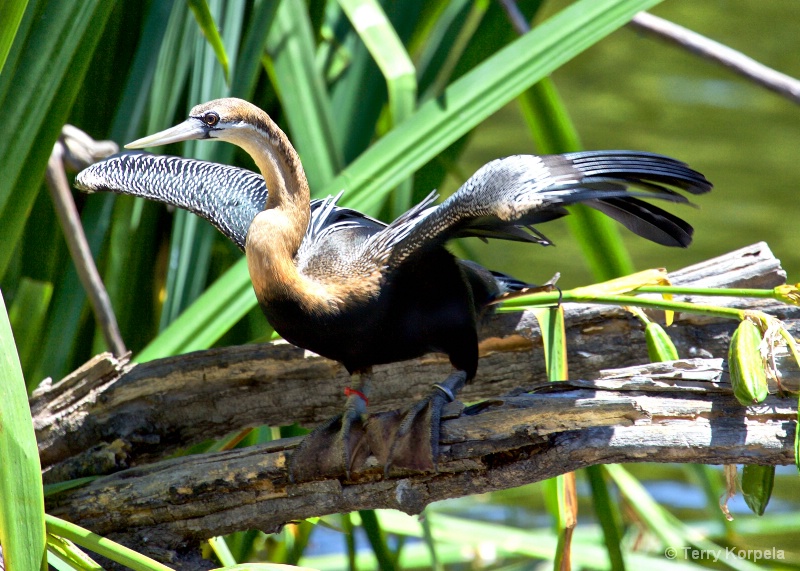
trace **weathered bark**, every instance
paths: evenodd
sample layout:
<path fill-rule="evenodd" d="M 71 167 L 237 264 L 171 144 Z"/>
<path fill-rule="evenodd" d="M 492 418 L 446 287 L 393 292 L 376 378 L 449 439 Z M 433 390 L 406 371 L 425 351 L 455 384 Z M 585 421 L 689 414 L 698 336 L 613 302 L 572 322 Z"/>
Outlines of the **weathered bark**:
<path fill-rule="evenodd" d="M 285 344 L 215 349 L 134 366 L 101 357 L 66 381 L 38 391 L 31 401 L 47 478 L 73 476 L 93 464 L 111 472 L 134 462 L 135 466 L 49 500 L 49 512 L 165 558 L 174 550 L 191 550 L 200 539 L 240 529 L 276 529 L 289 520 L 366 508 L 395 508 L 417 513 L 432 501 L 521 485 L 590 465 L 615 462 L 792 463 L 798 400 L 771 396 L 759 406 L 742 407 L 732 395 L 722 359 L 736 323 L 685 315 L 669 330 L 682 354 L 706 357 L 599 374 L 599 370 L 647 360 L 641 325 L 622 311 L 600 306 L 567 306 L 569 358 L 573 376 L 589 380 L 545 384 L 538 325 L 529 313 L 494 316 L 485 328 L 479 377 L 462 394 L 464 401 L 489 400 L 462 411 L 455 405 L 443 428 L 438 473 L 386 477 L 374 461 L 346 481 L 334 479 L 294 485 L 287 482 L 286 461 L 298 438 L 238 450 L 156 461 L 177 447 L 256 424 L 314 423 L 338 413 L 347 377 L 338 365 Z M 671 275 L 674 283 L 713 286 L 774 287 L 785 280 L 782 270 L 765 245 L 761 244 Z M 447 374 L 449 368 L 445 359 L 434 356 L 377 368 L 372 412 L 406 406 Z M 766 310 L 786 320 L 791 330 L 800 331 L 800 309 L 771 302 L 713 299 L 713 304 L 729 303 Z M 799 372 L 789 359 L 779 361 L 785 387 L 797 387 Z M 498 397 L 519 386 L 535 387 L 534 392 Z"/>

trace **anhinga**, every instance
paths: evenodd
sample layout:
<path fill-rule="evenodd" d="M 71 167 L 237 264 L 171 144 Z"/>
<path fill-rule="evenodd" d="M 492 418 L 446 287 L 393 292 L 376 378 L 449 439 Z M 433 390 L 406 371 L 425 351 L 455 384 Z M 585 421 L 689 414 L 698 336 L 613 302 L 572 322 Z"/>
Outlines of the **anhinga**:
<path fill-rule="evenodd" d="M 241 99 L 225 98 L 195 106 L 184 123 L 128 144 L 127 148 L 144 148 L 192 139 L 225 140 L 249 152 L 264 178 L 244 170 L 198 161 L 138 153 L 115 156 L 80 173 L 77 183 L 86 190 L 105 190 L 138 195 L 191 210 L 207 219 L 245 251 L 252 283 L 261 308 L 274 329 L 289 342 L 340 362 L 358 379 L 358 390 L 351 391 L 344 414 L 315 429 L 294 454 L 291 476 L 301 481 L 327 474 L 347 473 L 365 458 L 364 442 L 362 420 L 366 405 L 367 381 L 374 365 L 415 358 L 429 352 L 444 352 L 455 371 L 395 424 L 378 426 L 378 440 L 385 435 L 389 443 L 371 448 L 388 467 L 429 470 L 435 467 L 441 410 L 476 373 L 478 358 L 478 324 L 483 311 L 499 298 L 526 288 L 527 284 L 456 258 L 443 247 L 450 238 L 469 236 L 548 243 L 532 226 L 567 214 L 564 206 L 581 202 L 608 215 L 642 237 L 667 246 L 688 246 L 693 228 L 679 218 L 640 199 L 643 195 L 675 202 L 688 202 L 676 189 L 699 195 L 712 189 L 704 176 L 672 158 L 649 153 L 628 151 L 593 151 L 544 156 L 522 155 L 495 160 L 482 167 L 451 196 L 436 206 L 432 195 L 388 225 L 336 204 L 336 197 L 311 202 L 309 188 L 299 157 L 285 135 L 264 111 Z"/>

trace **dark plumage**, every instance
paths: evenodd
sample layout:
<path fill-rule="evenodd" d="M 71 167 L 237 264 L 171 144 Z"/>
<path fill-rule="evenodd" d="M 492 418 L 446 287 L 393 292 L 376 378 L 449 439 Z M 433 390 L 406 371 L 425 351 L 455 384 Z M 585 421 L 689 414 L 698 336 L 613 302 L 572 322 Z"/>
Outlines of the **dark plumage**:
<path fill-rule="evenodd" d="M 343 363 L 351 374 L 359 374 L 364 392 L 373 365 L 414 358 L 430 351 L 446 352 L 456 371 L 423 402 L 412 408 L 403 422 L 390 428 L 392 444 L 383 451 L 372 450 L 389 464 L 407 468 L 430 469 L 435 461 L 440 408 L 477 372 L 477 328 L 481 313 L 499 296 L 525 289 L 528 284 L 486 270 L 475 263 L 457 260 L 443 247 L 449 239 L 467 236 L 548 243 L 532 226 L 566 215 L 565 206 L 580 202 L 607 214 L 641 236 L 667 246 L 688 246 L 693 230 L 685 221 L 641 199 L 645 197 L 687 203 L 677 189 L 698 195 L 712 188 L 705 177 L 678 161 L 661 155 L 627 151 L 594 151 L 547 156 L 519 155 L 493 161 L 480 168 L 457 192 L 437 206 L 434 194 L 388 225 L 335 204 L 336 199 L 309 201 L 308 186 L 298 158 L 282 131 L 262 111 L 241 100 L 223 99 L 196 106 L 185 123 L 132 144 L 136 148 L 189 139 L 225 139 L 246 149 L 261 169 L 263 177 L 240 169 L 198 161 L 136 153 L 113 157 L 82 172 L 76 181 L 81 188 L 133 194 L 188 209 L 207 219 L 245 251 L 258 301 L 271 325 L 288 341 Z M 298 479 L 309 479 L 333 471 L 347 471 L 364 456 L 355 454 L 359 444 L 348 437 L 351 426 L 359 422 L 364 403 L 352 395 L 346 413 L 313 432 L 296 453 L 291 473 Z"/>

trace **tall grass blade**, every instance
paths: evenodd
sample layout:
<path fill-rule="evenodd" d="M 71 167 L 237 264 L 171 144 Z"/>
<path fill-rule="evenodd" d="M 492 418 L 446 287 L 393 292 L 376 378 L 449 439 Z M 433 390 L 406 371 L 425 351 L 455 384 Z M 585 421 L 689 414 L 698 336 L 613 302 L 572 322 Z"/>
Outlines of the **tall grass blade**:
<path fill-rule="evenodd" d="M 603 531 L 604 540 L 612 571 L 625 571 L 625 565 L 621 547 L 622 537 L 622 527 L 618 507 L 612 500 L 607 483 L 604 478 L 602 469 L 598 466 L 590 466 L 584 470 L 591 488 L 594 511 Z"/>
<path fill-rule="evenodd" d="M 351 571 L 357 571 L 356 561 L 357 557 L 356 544 L 354 533 L 355 533 L 355 527 L 350 513 L 345 513 L 340 515 L 341 521 L 341 526 L 344 533 L 345 549 L 347 558 L 348 568 Z"/>
<path fill-rule="evenodd" d="M 49 1 L 37 7 L 36 2 L 27 8 L 47 13 L 47 18 L 37 18 L 25 37 L 18 37 L 16 41 L 24 46 L 20 61 L 12 71 L 15 77 L 10 91 L 4 95 L 4 107 L 13 114 L 7 118 L 4 127 L 5 133 L 14 133 L 15 137 L 3 137 L 0 141 L 0 154 L 10 167 L 4 170 L 4 185 L 0 194 L 0 211 L 4 208 L 10 197 L 10 192 L 23 172 L 21 168 L 25 158 L 36 143 L 35 136 L 48 121 L 48 110 L 56 98 L 59 89 L 73 58 L 82 59 L 80 49 L 84 31 L 90 24 L 97 2 L 85 2 L 74 4 Z M 54 136 L 49 145 L 56 141 Z M 60 132 L 61 123 L 56 127 Z"/>
<path fill-rule="evenodd" d="M 413 113 L 416 105 L 417 83 L 415 68 L 403 44 L 379 3 L 374 0 L 338 0 L 359 36 L 377 64 L 386 81 L 388 100 L 389 123 L 394 126 L 400 124 Z M 390 211 L 394 219 L 412 206 L 413 179 L 407 178 L 393 192 Z"/>
<path fill-rule="evenodd" d="M 186 0 L 202 32 L 212 49 L 221 66 L 226 84 L 230 82 L 230 72 L 228 56 L 222 39 L 213 16 L 206 0 Z"/>
<path fill-rule="evenodd" d="M 315 526 L 309 521 L 304 521 L 297 524 L 290 549 L 287 551 L 286 563 L 290 565 L 296 565 L 303 556 L 309 544 L 311 534 Z"/>
<path fill-rule="evenodd" d="M 106 21 L 113 7 L 113 3 L 96 0 L 75 3 L 45 0 L 41 6 L 36 3 L 28 5 L 27 10 L 46 10 L 49 16 L 32 22 L 25 37 L 16 36 L 15 46 L 19 43 L 20 54 L 11 75 L 0 82 L 3 94 L 0 104 L 8 114 L 8 119 L 4 125 L 4 132 L 15 135 L 0 138 L 0 217 L 0 241 L 4 246 L 0 251 L 0 277 L 4 274 L 24 227 L 19 221 L 25 220 L 30 211 L 42 181 L 49 155 L 73 104 Z"/>
<path fill-rule="evenodd" d="M 433 536 L 431 521 L 429 515 L 421 519 L 420 524 L 423 533 L 422 537 L 430 555 L 431 564 L 430 566 L 433 571 L 444 571 L 444 567 L 437 553 L 437 544 Z"/>
<path fill-rule="evenodd" d="M 110 138 L 119 142 L 126 142 L 134 139 L 140 134 L 147 118 L 147 112 L 153 109 L 165 109 L 166 105 L 149 106 L 150 94 L 158 68 L 159 55 L 165 47 L 164 43 L 167 36 L 175 0 L 164 0 L 151 4 L 146 14 L 140 41 L 136 49 L 131 67 L 125 81 L 117 111 L 110 130 Z M 173 52 L 172 62 L 178 62 L 181 58 L 175 57 Z"/>
<path fill-rule="evenodd" d="M 41 341 L 44 336 L 44 328 L 46 317 L 53 291 L 53 284 L 23 277 L 19 284 L 14 300 L 9 309 L 9 319 L 16 338 L 19 357 L 23 370 L 30 371 L 34 366 L 41 350 Z M 27 389 L 29 394 L 39 382 L 35 379 L 29 379 Z"/>
<path fill-rule="evenodd" d="M 227 544 L 225 538 L 218 536 L 209 539 L 208 542 L 217 558 L 224 566 L 228 567 L 236 565 L 237 562 Z"/>
<path fill-rule="evenodd" d="M 139 136 L 169 127 L 179 112 L 182 116 L 186 110 L 181 107 L 184 103 L 185 89 L 195 56 L 194 47 L 196 43 L 198 28 L 185 2 L 176 1 L 168 18 L 166 30 L 159 46 L 153 82 L 148 98 L 150 104 L 148 105 L 149 115 L 144 131 L 135 135 Z"/>
<path fill-rule="evenodd" d="M 552 382 L 568 379 L 568 368 L 566 346 L 565 328 L 563 306 L 558 305 L 551 307 L 534 309 L 533 312 L 542 333 L 543 345 L 548 378 Z"/>
<path fill-rule="evenodd" d="M 416 58 L 421 101 L 426 101 L 435 95 L 441 95 L 441 91 L 448 82 L 469 72 L 474 67 L 517 38 L 510 31 L 500 3 L 476 3 L 457 0 L 443 5 L 426 6 L 422 20 L 409 44 L 409 50 L 419 54 Z M 441 188 L 449 175 L 464 181 L 471 173 L 459 171 L 458 167 L 461 156 L 473 136 L 474 130 L 459 138 L 416 172 L 414 176 L 414 203 L 421 201 L 431 189 Z M 470 257 L 474 243 L 461 241 L 451 246 L 458 255 Z M 533 9 L 535 3 L 525 3 Z"/>
<path fill-rule="evenodd" d="M 28 374 L 28 383 L 33 388 L 46 377 L 60 379 L 70 371 L 81 340 L 78 335 L 63 335 L 64 331 L 78 332 L 80 326 L 82 313 L 86 303 L 86 296 L 74 267 L 71 263 L 54 284 L 45 334 L 40 344 L 48 350 L 41 353 Z M 85 229 L 93 256 L 97 259 L 107 226 L 107 220 L 111 218 L 111 210 L 115 201 L 109 200 L 92 200 L 87 203 L 82 214 L 82 223 Z M 131 341 L 126 336 L 126 342 Z M 118 320 L 121 315 L 117 312 Z"/>
<path fill-rule="evenodd" d="M 162 330 L 201 294 L 206 285 L 210 262 L 212 246 L 218 235 L 216 231 L 198 217 L 186 211 L 178 210 L 175 215 L 170 244 L 170 257 L 167 276 L 166 297 L 161 316 L 160 326 Z M 196 103 L 229 95 L 228 85 L 215 55 L 216 47 L 205 38 L 196 35 L 194 48 L 194 68 L 189 86 L 191 106 Z M 244 5 L 237 3 L 224 4 L 215 0 L 209 6 L 205 4 L 209 17 L 222 23 L 222 37 L 229 46 L 239 46 L 244 20 Z M 199 144 L 196 140 L 185 143 L 186 154 L 195 158 L 215 162 L 226 163 L 232 160 L 234 148 L 229 145 L 217 145 Z M 237 59 L 232 55 L 231 64 L 235 69 Z"/>
<path fill-rule="evenodd" d="M 390 111 L 394 124 L 398 124 L 413 112 L 417 90 L 416 85 L 415 68 L 403 44 L 379 3 L 374 0 L 338 0 L 359 36 L 377 64 L 387 83 Z"/>
<path fill-rule="evenodd" d="M 476 32 L 489 6 L 489 2 L 484 0 L 471 3 L 464 22 L 453 42 L 448 48 L 444 59 L 438 67 L 433 81 L 426 91 L 422 99 L 426 101 L 431 98 L 440 96 L 450 81 L 455 68 Z M 454 3 L 453 8 L 459 8 L 459 3 Z"/>
<path fill-rule="evenodd" d="M 5 63 L 26 8 L 28 0 L 6 0 L 3 4 L 3 10 L 0 10 L 0 72 L 4 69 Z"/>
<path fill-rule="evenodd" d="M 82 571 L 103 571 L 102 567 L 70 541 L 60 537 L 47 533 L 47 551 L 48 563 L 59 571 L 69 571 L 73 570 Z"/>
<path fill-rule="evenodd" d="M 148 339 L 154 335 L 152 301 L 148 298 L 149 286 L 143 286 L 143 279 L 151 276 L 152 255 L 142 262 L 148 248 L 142 242 L 139 248 L 130 248 L 129 243 L 135 238 L 141 238 L 130 220 L 123 223 L 126 214 L 142 222 L 142 210 L 156 211 L 142 206 L 135 207 L 129 199 L 123 199 L 123 204 L 115 215 L 116 196 L 100 194 L 89 198 L 82 211 L 82 220 L 92 252 L 99 265 L 105 266 L 104 281 L 116 313 L 124 338 L 135 346 L 142 346 L 142 336 Z M 120 143 L 130 140 L 140 133 L 147 114 L 148 95 L 154 79 L 157 58 L 167 27 L 174 0 L 151 3 L 144 14 L 140 37 L 130 64 L 123 72 L 112 74 L 120 90 L 112 95 L 117 98 L 115 114 L 107 133 L 90 132 L 95 137 L 107 137 Z M 64 290 L 74 299 L 64 307 L 56 301 L 53 308 L 59 313 L 58 324 L 50 327 L 49 331 L 59 335 L 49 335 L 48 343 L 47 366 L 40 369 L 42 374 L 60 376 L 67 372 L 71 363 L 86 357 L 65 346 L 66 336 L 60 335 L 61 331 L 80 331 L 84 293 L 72 269 L 56 288 L 56 297 Z M 101 332 L 96 329 L 93 351 L 105 350 Z M 113 231 L 116 247 L 106 248 L 109 231 Z M 84 101 L 85 112 L 90 120 L 94 111 Z M 131 303 L 138 291 L 141 300 Z M 126 11 L 135 12 L 135 7 L 126 6 Z M 97 92 L 97 98 L 111 97 Z M 74 121 L 80 122 L 80 109 Z M 78 337 L 72 339 L 80 344 Z M 123 225 L 114 229 L 115 224 Z"/>
<path fill-rule="evenodd" d="M 138 362 L 143 362 L 158 358 L 181 353 L 208 348 L 223 335 L 257 303 L 250 280 L 245 259 L 241 259 L 219 279 L 212 284 L 203 294 L 158 336 L 145 347 L 134 359 Z"/>
<path fill-rule="evenodd" d="M 573 533 L 577 524 L 577 493 L 575 472 L 570 472 L 556 477 L 557 501 L 558 509 L 557 518 L 558 542 L 554 559 L 554 571 L 567 571 L 571 570 L 572 552 L 572 543 Z"/>
<path fill-rule="evenodd" d="M 568 226 L 580 246 L 583 257 L 596 280 L 605 280 L 632 273 L 634 269 L 633 264 L 620 236 L 618 225 L 601 213 L 584 206 L 579 205 L 570 209 L 572 214 L 567 220 Z M 541 154 L 555 154 L 578 151 L 582 148 L 577 131 L 573 124 L 552 80 L 545 78 L 525 92 L 519 101 L 524 116 Z"/>
<path fill-rule="evenodd" d="M 453 142 L 541 78 L 629 20 L 637 12 L 657 4 L 659 0 L 613 0 L 593 1 L 581 0 L 566 8 L 505 48 L 450 85 L 440 98 L 424 103 L 412 117 L 373 145 L 328 186 L 327 194 L 336 189 L 347 189 L 343 203 L 371 213 L 375 212 L 386 192 Z"/>
<path fill-rule="evenodd" d="M 233 96 L 250 99 L 254 93 L 259 71 L 261 67 L 261 57 L 265 50 L 271 27 L 274 21 L 279 3 L 272 0 L 262 0 L 255 5 L 243 38 L 238 57 L 238 61 L 232 72 L 233 76 L 230 91 Z"/>
<path fill-rule="evenodd" d="M 518 102 L 538 149 L 541 154 L 556 154 L 581 150 L 580 138 L 551 78 L 544 78 L 521 95 Z M 573 216 L 568 217 L 570 228 L 580 244 L 583 256 L 597 279 L 605 280 L 632 272 L 633 266 L 616 228 L 611 221 L 601 214 L 586 208 L 571 208 Z M 608 487 L 599 468 L 591 466 L 585 470 L 592 490 L 596 514 L 601 525 L 612 569 L 619 570 L 625 568 L 621 547 L 620 524 L 615 518 L 616 508 L 611 502 Z"/>
<path fill-rule="evenodd" d="M 374 510 L 360 510 L 359 513 L 362 523 L 362 527 L 365 532 L 378 562 L 379 568 L 383 571 L 394 571 L 398 569 L 397 564 L 397 560 L 388 547 L 387 541 L 376 514 Z"/>
<path fill-rule="evenodd" d="M 320 30 L 322 42 L 317 46 L 315 57 L 320 72 L 328 85 L 331 107 L 335 112 L 332 117 L 332 133 L 336 147 L 341 150 L 343 165 L 348 164 L 369 146 L 375 137 L 377 120 L 385 105 L 387 98 L 384 79 L 379 72 L 377 65 L 361 39 L 352 27 L 349 20 L 338 2 L 330 2 L 324 12 Z"/>
<path fill-rule="evenodd" d="M 673 548 L 677 554 L 683 554 L 683 549 L 692 546 L 710 553 L 725 553 L 725 548 L 707 539 L 705 535 L 699 531 L 692 529 L 656 502 L 640 482 L 623 467 L 615 464 L 603 465 L 603 468 L 617 486 L 621 495 L 627 498 L 630 506 L 653 533 L 663 542 L 664 546 Z M 732 557 L 725 559 L 724 564 L 733 569 L 744 571 L 754 571 L 760 568 L 745 559 Z"/>
<path fill-rule="evenodd" d="M 153 33 L 153 37 L 139 43 L 134 61 L 139 68 L 132 69 L 127 79 L 123 96 L 125 101 L 135 113 L 130 121 L 126 122 L 125 108 L 120 108 L 114 119 L 112 133 L 121 144 L 157 125 L 162 128 L 171 120 L 178 104 L 178 96 L 183 90 L 189 67 L 187 49 L 196 34 L 197 26 L 185 2 L 168 3 L 163 6 L 153 7 L 147 14 L 144 30 Z M 152 253 L 158 236 L 158 224 L 161 208 L 153 204 L 127 197 L 116 197 L 110 222 L 106 248 L 104 280 L 115 308 L 123 335 L 129 347 L 135 350 L 141 347 L 157 332 L 160 284 L 152 285 L 156 280 Z M 146 104 L 146 110 L 136 111 Z M 143 83 L 134 83 L 140 77 Z"/>
<path fill-rule="evenodd" d="M 77 525 L 49 515 L 45 515 L 47 533 L 64 538 L 80 546 L 137 571 L 172 571 L 170 568 L 148 557 L 122 545 L 105 538 Z"/>
<path fill-rule="evenodd" d="M 267 45 L 269 56 L 267 68 L 279 96 L 289 129 L 291 139 L 301 158 L 312 191 L 323 189 L 342 168 L 341 153 L 334 136 L 331 104 L 323 78 L 316 65 L 312 29 L 305 6 L 300 2 L 281 2 L 270 30 Z"/>
<path fill-rule="evenodd" d="M 0 537 L 6 569 L 32 570 L 37 569 L 46 569 L 44 507 L 40 462 L 28 402 L 26 387 L 3 297 L 0 292 L 0 401 L 3 405 L 0 409 Z"/>
<path fill-rule="evenodd" d="M 570 472 L 556 477 L 543 488 L 547 495 L 546 504 L 554 515 L 558 538 L 558 542 L 554 558 L 554 570 L 568 571 L 571 567 L 571 548 L 573 531 L 577 523 L 577 494 L 575 472 Z M 542 332 L 548 378 L 552 383 L 568 379 L 568 368 L 563 305 L 558 305 L 551 308 L 541 308 L 533 311 Z"/>
<path fill-rule="evenodd" d="M 118 197 L 115 204 L 104 280 L 118 310 L 118 318 L 128 332 L 125 337 L 132 348 L 141 347 L 143 343 L 137 332 L 149 329 L 150 319 L 145 319 L 144 308 L 152 306 L 155 294 L 145 282 L 139 282 L 136 287 L 131 287 L 131 279 L 144 274 L 152 274 L 153 263 L 151 251 L 155 248 L 157 218 L 160 208 L 153 209 L 151 204 L 128 197 Z M 154 69 L 149 89 L 126 89 L 127 98 L 152 102 L 147 106 L 149 113 L 144 130 L 137 124 L 133 129 L 129 126 L 122 137 L 122 143 L 141 134 L 164 128 L 171 124 L 182 102 L 180 98 L 185 89 L 194 56 L 193 48 L 197 41 L 198 26 L 185 2 L 175 2 L 168 14 L 161 12 L 161 17 L 165 19 L 147 54 L 147 63 Z M 118 115 L 115 121 L 115 129 L 122 130 L 124 120 Z M 161 305 L 161 319 L 170 312 Z M 165 303 L 169 303 L 172 298 L 167 287 Z M 154 314 L 154 326 L 160 322 Z M 155 281 L 153 275 L 148 283 Z M 152 309 L 157 313 L 158 306 Z"/>

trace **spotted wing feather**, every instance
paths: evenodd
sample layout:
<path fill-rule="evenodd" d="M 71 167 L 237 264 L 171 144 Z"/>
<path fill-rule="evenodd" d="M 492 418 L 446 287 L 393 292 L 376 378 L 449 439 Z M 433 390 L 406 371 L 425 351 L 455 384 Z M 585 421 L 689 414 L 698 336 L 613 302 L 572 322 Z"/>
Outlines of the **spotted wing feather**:
<path fill-rule="evenodd" d="M 135 151 L 118 154 L 92 165 L 78 174 L 75 185 L 86 192 L 110 192 L 141 197 L 190 211 L 207 220 L 244 252 L 247 232 L 253 219 L 265 206 L 268 194 L 263 177 L 259 174 L 241 168 L 198 160 Z M 373 232 L 386 226 L 354 210 L 335 206 L 335 200 L 311 200 L 312 218 L 303 247 L 307 250 L 312 244 L 321 242 L 338 230 L 347 230 L 351 237 L 359 226 Z"/>

